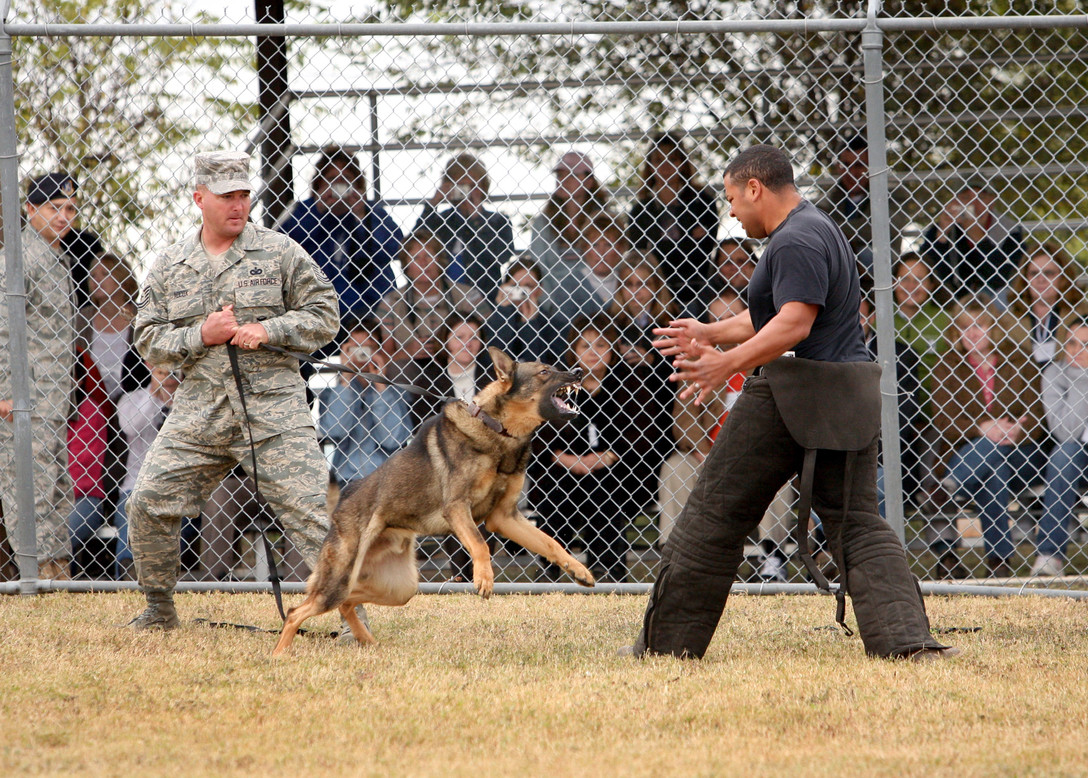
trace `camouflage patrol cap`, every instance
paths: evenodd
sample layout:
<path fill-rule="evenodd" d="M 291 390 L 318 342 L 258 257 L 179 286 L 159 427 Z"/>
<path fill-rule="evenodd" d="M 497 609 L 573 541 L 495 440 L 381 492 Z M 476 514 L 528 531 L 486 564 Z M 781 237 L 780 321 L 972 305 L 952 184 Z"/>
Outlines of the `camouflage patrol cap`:
<path fill-rule="evenodd" d="M 244 152 L 234 151 L 199 152 L 194 159 L 195 182 L 197 186 L 205 186 L 212 194 L 221 195 L 240 190 L 252 191 L 253 187 L 249 179 L 250 156 Z"/>

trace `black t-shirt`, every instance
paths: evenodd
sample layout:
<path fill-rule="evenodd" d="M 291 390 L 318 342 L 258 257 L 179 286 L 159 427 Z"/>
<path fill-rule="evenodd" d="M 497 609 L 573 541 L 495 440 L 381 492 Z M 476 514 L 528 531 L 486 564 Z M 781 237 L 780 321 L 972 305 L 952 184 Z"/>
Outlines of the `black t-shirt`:
<path fill-rule="evenodd" d="M 750 316 L 757 333 L 789 301 L 821 306 L 808 337 L 793 347 L 797 357 L 823 361 L 840 362 L 871 361 L 865 345 L 859 318 L 860 290 L 855 257 L 841 230 L 826 214 L 804 199 L 772 233 L 751 278 L 747 291 Z"/>

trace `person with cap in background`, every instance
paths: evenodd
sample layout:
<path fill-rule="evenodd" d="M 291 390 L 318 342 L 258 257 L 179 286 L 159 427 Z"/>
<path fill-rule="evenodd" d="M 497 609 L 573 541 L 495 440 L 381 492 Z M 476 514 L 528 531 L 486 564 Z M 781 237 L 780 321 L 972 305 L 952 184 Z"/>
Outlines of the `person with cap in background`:
<path fill-rule="evenodd" d="M 68 173 L 56 172 L 31 180 L 26 200 L 26 224 L 22 233 L 27 341 L 29 362 L 34 486 L 37 550 L 15 549 L 17 510 L 15 503 L 13 397 L 10 357 L 11 327 L 6 295 L 0 301 L 0 350 L 9 356 L 0 363 L 0 494 L 7 536 L 17 554 L 36 553 L 40 578 L 65 579 L 69 577 L 67 517 L 73 507 L 73 487 L 68 473 L 67 428 L 72 409 L 75 330 L 71 272 L 61 242 L 77 217 L 76 182 Z M 0 279 L 6 289 L 5 269 L 0 266 Z"/>
<path fill-rule="evenodd" d="M 260 348 L 266 344 L 309 353 L 332 341 L 339 327 L 338 300 L 332 284 L 312 258 L 291 238 L 248 222 L 251 206 L 250 157 L 243 152 L 220 151 L 196 154 L 194 201 L 203 214 L 198 231 L 166 249 L 152 266 L 138 300 L 133 339 L 139 351 L 154 367 L 184 371 L 185 376 L 174 398 L 173 409 L 147 455 L 127 503 L 131 546 L 139 584 L 147 599 L 147 608 L 131 623 L 136 629 L 171 629 L 179 624 L 173 599 L 179 558 L 179 534 L 183 518 L 197 515 L 221 480 L 239 463 L 259 485 L 260 491 L 311 569 L 328 530 L 326 499 L 328 465 L 320 448 L 296 358 Z M 235 384 L 228 352 L 236 347 L 246 408 Z M 248 427 L 251 433 L 259 472 L 252 473 Z"/>

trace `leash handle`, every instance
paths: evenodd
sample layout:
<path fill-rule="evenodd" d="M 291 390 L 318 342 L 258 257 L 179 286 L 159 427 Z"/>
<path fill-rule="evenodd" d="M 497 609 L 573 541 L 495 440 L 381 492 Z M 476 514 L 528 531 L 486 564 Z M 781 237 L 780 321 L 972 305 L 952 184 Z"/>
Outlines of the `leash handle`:
<path fill-rule="evenodd" d="M 251 425 L 245 398 L 245 393 L 242 382 L 236 347 L 228 342 L 226 346 L 233 376 L 240 398 L 248 436 L 252 468 L 252 475 L 256 495 L 260 500 L 259 482 L 255 449 Z M 268 537 L 267 528 L 262 528 L 261 535 L 265 552 L 269 566 L 269 576 L 277 608 L 282 621 L 286 621 L 286 615 L 283 607 L 280 580 L 271 544 Z"/>

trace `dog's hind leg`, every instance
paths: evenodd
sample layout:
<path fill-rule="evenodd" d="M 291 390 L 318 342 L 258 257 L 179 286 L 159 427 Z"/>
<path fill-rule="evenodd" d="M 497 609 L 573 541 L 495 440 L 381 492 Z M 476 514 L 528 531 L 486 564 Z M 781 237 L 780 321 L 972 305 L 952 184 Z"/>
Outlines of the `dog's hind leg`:
<path fill-rule="evenodd" d="M 355 543 L 340 536 L 335 539 L 328 539 L 322 548 L 307 584 L 307 595 L 302 603 L 288 611 L 279 639 L 272 653 L 273 657 L 280 655 L 290 646 L 302 623 L 310 618 L 332 610 L 343 601 L 349 591 L 348 579 L 354 560 L 352 549 Z"/>
<path fill-rule="evenodd" d="M 307 597 L 301 604 L 288 612 L 279 640 L 272 653 L 273 657 L 282 654 L 291 644 L 300 626 L 305 620 L 329 611 L 343 603 L 358 581 L 362 565 L 368 549 L 384 528 L 384 524 L 374 513 L 361 536 L 354 554 L 350 550 L 350 543 L 327 541 L 320 554 L 315 568 L 307 584 Z"/>
<path fill-rule="evenodd" d="M 468 506 L 464 503 L 459 502 L 450 505 L 445 512 L 445 517 L 453 532 L 470 554 L 473 562 L 473 581 L 477 592 L 486 599 L 493 593 L 494 578 L 489 549 L 478 529 Z"/>
<path fill-rule="evenodd" d="M 271 656 L 279 656 L 290 646 L 302 623 L 312 617 L 332 609 L 325 606 L 326 599 L 315 593 L 308 596 L 305 601 L 298 606 L 289 610 L 279 639 L 273 651 Z"/>
<path fill-rule="evenodd" d="M 376 645 L 377 641 L 367 627 L 358 616 L 355 609 L 356 602 L 350 600 L 339 605 L 339 612 L 350 628 L 354 637 L 360 644 L 367 645 Z"/>
<path fill-rule="evenodd" d="M 572 556 L 554 539 L 533 525 L 519 513 L 510 514 L 500 513 L 493 513 L 484 524 L 488 530 L 514 541 L 528 550 L 544 557 L 556 564 L 575 579 L 581 585 L 591 587 L 595 585 L 594 577 L 587 568 Z"/>

